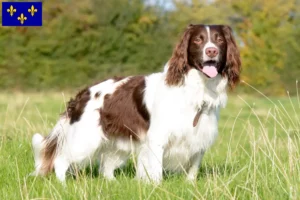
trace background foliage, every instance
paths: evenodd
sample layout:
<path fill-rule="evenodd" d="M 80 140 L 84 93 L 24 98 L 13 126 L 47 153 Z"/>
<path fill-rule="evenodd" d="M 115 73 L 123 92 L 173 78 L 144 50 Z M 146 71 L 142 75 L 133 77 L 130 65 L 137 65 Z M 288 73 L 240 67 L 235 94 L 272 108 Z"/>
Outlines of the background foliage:
<path fill-rule="evenodd" d="M 300 0 L 261 0 L 257 1 L 247 0 L 216 0 L 212 1 L 190 0 L 173 0 L 173 7 L 166 8 L 163 3 L 151 4 L 144 0 L 52 0 L 43 2 L 43 26 L 34 28 L 0 27 L 0 45 L 2 49 L 0 53 L 0 87 L 9 90 L 75 89 L 113 75 L 143 74 L 155 71 L 160 71 L 171 55 L 172 50 L 185 27 L 191 23 L 229 24 L 234 29 L 241 51 L 243 66 L 243 80 L 268 94 L 279 95 L 284 94 L 285 90 L 295 91 L 295 82 L 300 76 L 300 27 Z M 244 85 L 241 89 L 247 92 L 251 90 Z"/>

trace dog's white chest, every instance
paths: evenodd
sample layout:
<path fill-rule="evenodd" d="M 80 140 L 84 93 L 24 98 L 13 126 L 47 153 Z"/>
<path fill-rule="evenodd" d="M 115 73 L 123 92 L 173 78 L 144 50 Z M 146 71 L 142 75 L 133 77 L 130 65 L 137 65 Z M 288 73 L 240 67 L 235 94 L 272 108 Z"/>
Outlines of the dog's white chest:
<path fill-rule="evenodd" d="M 203 77 L 199 76 L 198 72 L 191 70 L 186 79 L 185 85 L 181 87 L 168 87 L 164 86 L 155 88 L 155 93 L 146 90 L 146 96 L 153 101 L 147 101 L 149 110 L 151 110 L 151 125 L 147 136 L 149 141 L 162 146 L 163 150 L 163 167 L 168 170 L 175 171 L 180 171 L 185 170 L 190 167 L 191 159 L 198 153 L 206 151 L 213 143 L 218 133 L 218 126 L 217 119 L 219 107 L 223 101 L 222 94 L 225 89 L 226 84 L 220 84 L 225 86 L 222 90 L 217 89 L 222 79 L 220 76 L 208 83 L 204 83 Z M 193 122 L 198 109 L 201 109 L 201 114 L 196 127 L 193 127 Z M 153 98 L 149 98 L 152 94 L 156 94 Z M 205 102 L 206 107 L 202 107 Z M 223 94 L 226 98 L 226 93 Z"/>
<path fill-rule="evenodd" d="M 182 171 L 187 169 L 190 165 L 191 158 L 201 151 L 204 152 L 211 146 L 217 136 L 218 132 L 217 119 L 216 110 L 211 110 L 209 111 L 205 110 L 201 115 L 198 122 L 196 127 L 192 127 L 193 121 L 190 117 L 189 123 L 188 121 L 185 126 L 175 130 L 182 130 L 180 131 L 176 131 L 174 130 L 169 134 L 168 141 L 165 146 L 164 151 L 164 157 L 163 162 L 164 168 L 169 170 L 176 171 Z"/>
<path fill-rule="evenodd" d="M 197 141 L 199 137 L 199 134 L 195 133 L 192 132 L 194 131 L 188 131 L 186 132 L 181 134 L 179 133 L 175 133 L 170 135 L 168 142 L 165 147 L 164 150 L 163 164 L 164 168 L 169 170 L 176 171 L 181 171 L 185 170 L 188 166 L 190 161 L 191 156 L 192 156 L 199 151 L 200 151 L 200 149 L 197 145 Z"/>

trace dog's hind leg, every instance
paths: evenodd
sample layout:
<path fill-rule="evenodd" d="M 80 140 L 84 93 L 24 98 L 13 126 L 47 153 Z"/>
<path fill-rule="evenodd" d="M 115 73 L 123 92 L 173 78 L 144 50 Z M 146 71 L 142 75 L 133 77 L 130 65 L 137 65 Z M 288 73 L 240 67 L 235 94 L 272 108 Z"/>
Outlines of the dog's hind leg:
<path fill-rule="evenodd" d="M 67 134 L 69 126 L 69 120 L 64 114 L 58 121 L 53 129 L 49 135 L 44 138 L 44 137 L 37 133 L 33 135 L 32 141 L 32 145 L 34 153 L 35 167 L 35 171 L 30 175 L 45 175 L 51 171 L 52 171 L 53 167 L 53 163 L 54 159 L 57 155 L 59 147 L 62 145 L 66 134 Z"/>
<path fill-rule="evenodd" d="M 64 157 L 64 156 L 60 155 L 56 157 L 54 161 L 54 167 L 56 176 L 61 182 L 65 182 L 66 173 L 70 165 L 69 161 Z"/>
<path fill-rule="evenodd" d="M 114 180 L 115 178 L 114 173 L 115 169 L 116 169 L 124 165 L 128 159 L 129 157 L 129 152 L 122 152 L 118 151 L 120 152 L 106 152 L 101 154 L 99 170 L 99 174 L 100 172 L 106 179 L 110 180 Z"/>
<path fill-rule="evenodd" d="M 70 165 L 85 167 L 89 164 L 92 164 L 95 158 L 97 150 L 99 149 L 103 141 L 103 135 L 101 129 L 98 124 L 99 124 L 99 113 L 97 110 L 93 110 L 89 111 L 87 109 L 82 115 L 79 121 L 75 123 L 70 124 L 68 130 L 68 134 L 66 134 L 64 139 L 62 143 L 58 146 L 56 155 L 54 159 L 54 167 L 57 178 L 61 181 L 64 182 L 66 175 L 66 173 Z"/>

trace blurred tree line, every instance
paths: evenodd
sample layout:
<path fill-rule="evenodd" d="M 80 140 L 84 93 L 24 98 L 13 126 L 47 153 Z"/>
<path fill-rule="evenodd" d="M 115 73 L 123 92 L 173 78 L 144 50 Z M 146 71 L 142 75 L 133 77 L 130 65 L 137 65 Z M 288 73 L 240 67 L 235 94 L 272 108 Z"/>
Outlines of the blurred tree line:
<path fill-rule="evenodd" d="M 110 76 L 117 75 L 143 74 L 162 70 L 163 66 L 169 58 L 180 35 L 187 25 L 191 23 L 228 24 L 233 28 L 241 51 L 243 66 L 242 79 L 267 94 L 279 95 L 284 94 L 285 90 L 296 91 L 295 82 L 300 76 L 300 0 L 242 0 L 173 0 L 174 7 L 167 9 L 161 4 L 150 4 L 145 0 L 52 0 L 43 2 L 43 27 L 0 27 L 0 45 L 2 49 L 0 53 L 0 87 L 5 89 L 30 90 L 74 88 L 81 87 Z M 245 85 L 242 88 L 245 92 L 254 91 Z"/>

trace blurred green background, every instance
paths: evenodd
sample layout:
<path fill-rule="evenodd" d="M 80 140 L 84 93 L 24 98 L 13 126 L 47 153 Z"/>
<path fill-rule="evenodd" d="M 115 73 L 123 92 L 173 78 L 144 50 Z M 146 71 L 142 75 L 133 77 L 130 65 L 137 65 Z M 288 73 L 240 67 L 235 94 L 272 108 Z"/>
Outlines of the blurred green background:
<path fill-rule="evenodd" d="M 191 23 L 216 24 L 227 24 L 232 27 L 236 36 L 241 52 L 243 66 L 242 79 L 267 95 L 284 95 L 287 89 L 292 94 L 296 93 L 295 81 L 300 78 L 300 0 L 173 0 L 52 0 L 43 2 L 43 27 L 0 27 L 0 89 L 11 91 L 71 90 L 81 88 L 94 82 L 110 76 L 118 75 L 144 74 L 163 70 L 163 66 L 171 56 L 172 50 L 186 26 Z M 238 89 L 246 93 L 254 91 L 244 83 Z"/>

